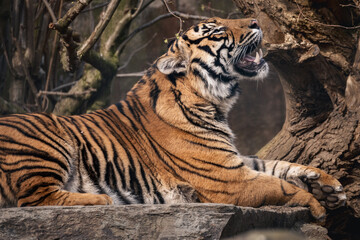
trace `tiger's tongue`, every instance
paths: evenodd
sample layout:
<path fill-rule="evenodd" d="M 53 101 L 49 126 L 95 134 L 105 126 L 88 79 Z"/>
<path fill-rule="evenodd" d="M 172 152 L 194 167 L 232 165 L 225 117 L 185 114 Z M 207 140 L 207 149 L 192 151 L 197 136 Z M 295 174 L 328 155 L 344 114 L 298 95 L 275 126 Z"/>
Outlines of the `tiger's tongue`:
<path fill-rule="evenodd" d="M 244 58 L 245 61 L 253 62 L 257 64 L 259 64 L 261 59 L 263 55 L 262 51 L 263 50 L 259 49 L 259 52 L 256 52 L 256 56 L 254 57 L 250 55 L 246 55 Z"/>

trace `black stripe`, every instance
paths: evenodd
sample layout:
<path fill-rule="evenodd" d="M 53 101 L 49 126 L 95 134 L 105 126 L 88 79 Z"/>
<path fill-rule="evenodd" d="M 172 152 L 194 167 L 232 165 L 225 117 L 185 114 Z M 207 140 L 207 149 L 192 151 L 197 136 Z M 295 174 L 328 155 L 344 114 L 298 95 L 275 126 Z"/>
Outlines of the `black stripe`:
<path fill-rule="evenodd" d="M 208 45 L 204 45 L 206 46 L 198 46 L 197 48 L 201 50 L 206 52 L 212 56 L 216 57 L 216 55 L 211 49 Z"/>
<path fill-rule="evenodd" d="M 40 204 L 41 203 L 47 198 L 51 195 L 56 192 L 58 192 L 58 190 L 54 190 L 54 191 L 48 193 L 37 200 L 32 202 L 26 202 L 22 204 L 21 205 L 20 207 L 35 205 L 35 206 Z"/>
<path fill-rule="evenodd" d="M 144 203 L 144 201 L 141 184 L 140 183 L 136 174 L 136 169 L 133 158 L 128 150 L 129 149 L 124 149 L 127 155 L 130 165 L 128 168 L 129 173 L 131 190 L 133 191 L 139 201 L 139 203 Z"/>
<path fill-rule="evenodd" d="M 60 150 L 49 143 L 40 138 L 39 138 L 35 135 L 31 135 L 25 132 L 24 132 L 18 127 L 10 124 L 0 123 L 0 125 L 6 126 L 14 129 L 25 136 L 29 138 L 40 142 L 43 144 L 52 148 L 52 151 L 55 151 L 62 155 L 66 161 L 70 164 L 67 156 L 61 151 L 58 151 Z M 16 141 L 12 140 L 11 144 L 12 143 L 25 146 L 28 146 L 28 148 L 33 149 L 35 150 L 33 151 L 40 151 L 39 149 Z M 68 172 L 68 169 L 63 163 L 64 169 L 66 169 Z M 15 151 L 13 152 L 17 154 L 18 151 L 13 150 Z M 9 136 L 3 135 L 0 136 L 8 137 Z M 21 124 L 23 123 L 18 123 Z M 22 151 L 24 151 L 23 149 Z"/>
<path fill-rule="evenodd" d="M 147 192 L 150 192 L 150 187 L 147 180 L 146 175 L 142 166 L 143 165 L 139 165 L 140 171 L 144 184 L 145 184 L 145 189 L 146 187 Z"/>
<path fill-rule="evenodd" d="M 134 130 L 134 131 L 138 131 L 138 127 L 135 124 L 125 113 L 123 107 L 123 102 L 118 102 L 120 103 L 116 103 L 115 105 L 120 113 L 129 121 L 131 125 Z M 116 115 L 115 112 L 114 115 Z"/>
<path fill-rule="evenodd" d="M 228 99 L 233 97 L 240 93 L 240 90 L 239 83 L 237 82 L 231 87 L 230 92 L 228 96 L 225 98 L 229 98 Z"/>
<path fill-rule="evenodd" d="M 69 157 L 70 155 L 69 151 L 63 146 L 64 145 L 59 144 L 57 140 L 56 140 L 51 136 L 47 134 L 34 123 L 22 116 L 18 116 L 19 118 L 28 123 L 34 128 L 38 131 L 37 136 L 40 133 L 45 136 L 50 140 L 51 140 L 54 145 L 57 145 L 57 147 L 62 149 Z M 55 136 L 60 135 L 49 130 L 45 122 L 44 128 L 48 129 L 48 131 L 55 135 Z M 38 119 L 39 120 L 40 118 L 36 116 L 32 115 L 33 117 Z M 55 125 L 54 127 L 56 127 Z"/>
<path fill-rule="evenodd" d="M 3 206 L 2 204 L 3 207 L 4 203 L 11 203 L 11 201 L 8 197 L 8 194 L 6 194 L 2 185 L 0 183 L 0 195 L 3 201 L 2 202 Z"/>
<path fill-rule="evenodd" d="M 272 169 L 272 171 L 271 175 L 274 175 L 275 174 L 275 170 L 277 165 L 279 162 L 278 160 L 274 165 Z"/>
<path fill-rule="evenodd" d="M 298 191 L 296 191 L 293 193 L 287 193 L 285 189 L 284 190 L 283 181 L 280 181 L 281 189 L 284 196 L 295 196 L 293 195 L 297 194 Z"/>
<path fill-rule="evenodd" d="M 92 150 L 94 145 L 89 142 L 82 136 L 82 144 L 85 144 L 87 151 L 91 155 L 91 159 L 90 159 L 86 158 L 88 157 L 83 158 L 87 155 L 81 155 L 83 156 L 82 160 L 87 167 L 91 167 L 89 165 L 89 161 L 91 160 L 92 163 L 92 169 L 95 169 L 96 173 L 96 175 L 91 177 L 93 179 L 92 180 L 97 178 L 95 176 L 99 177 L 100 175 L 100 169 L 99 165 L 100 165 L 97 155 L 95 154 L 96 150 Z M 100 146 L 99 144 L 91 132 L 93 132 L 93 130 L 89 130 L 88 126 L 83 121 L 83 115 L 77 116 L 82 118 L 76 119 L 83 124 L 88 131 L 92 138 L 98 146 Z M 80 127 L 78 122 L 74 119 L 71 119 L 72 122 L 75 127 L 80 134 L 82 131 L 81 127 Z M 98 184 L 98 180 L 94 181 Z M 84 149 L 85 148 L 81 149 L 84 150 Z M 91 174 L 93 173 L 92 171 Z"/>
<path fill-rule="evenodd" d="M 173 171 L 175 170 L 171 167 L 169 165 L 163 158 L 160 154 L 157 149 L 154 145 L 153 142 L 155 142 L 164 152 L 168 157 L 171 162 L 177 167 L 181 170 L 184 171 L 191 173 L 200 177 L 206 178 L 217 182 L 229 183 L 229 181 L 224 180 L 201 174 L 200 172 L 191 170 L 180 166 L 176 162 L 171 159 L 170 154 L 169 152 L 159 144 L 145 131 L 146 134 L 148 138 L 150 138 L 151 141 L 149 141 L 159 158 L 160 159 L 172 170 L 172 174 L 174 175 L 181 180 L 185 180 L 182 177 L 177 174 L 177 171 Z M 173 157 L 174 155 L 171 154 Z"/>
<path fill-rule="evenodd" d="M 259 167 L 258 163 L 256 159 L 253 159 L 253 166 L 255 171 L 259 171 Z"/>
<path fill-rule="evenodd" d="M 64 174 L 58 169 L 46 166 L 20 166 L 22 167 L 7 170 L 2 168 L 1 169 L 3 172 L 8 173 L 12 173 L 20 171 L 20 172 L 24 170 L 43 169 L 52 170 L 59 173 L 60 174 Z"/>
<path fill-rule="evenodd" d="M 283 175 L 282 179 L 287 179 L 287 175 L 291 167 L 292 166 L 288 166 L 286 170 Z"/>
<path fill-rule="evenodd" d="M 204 121 L 204 120 L 202 117 L 195 114 L 191 112 L 191 114 L 201 121 L 202 122 L 197 122 L 189 117 L 188 114 L 190 111 L 189 109 L 185 107 L 180 98 L 181 92 L 173 90 L 172 91 L 174 95 L 175 99 L 175 100 L 178 105 L 182 111 L 183 114 L 188 121 L 194 125 L 201 128 L 218 133 L 225 136 L 225 137 L 229 138 L 230 136 L 229 134 L 215 127 L 217 127 L 217 126 L 208 122 Z M 208 125 L 212 126 L 213 127 L 205 126 Z M 216 128 L 211 128 L 214 127 Z"/>
<path fill-rule="evenodd" d="M 153 80 L 150 82 L 152 83 L 151 87 L 150 96 L 152 108 L 153 108 L 155 112 L 156 109 L 157 102 L 160 92 L 161 92 L 158 87 L 157 83 Z"/>
<path fill-rule="evenodd" d="M 106 193 L 100 188 L 99 184 L 99 180 L 97 176 L 97 175 L 93 169 L 93 165 L 90 165 L 88 161 L 93 160 L 88 157 L 88 153 L 89 153 L 91 157 L 91 153 L 88 149 L 89 146 L 85 145 L 82 146 L 81 152 L 82 158 L 81 158 L 84 167 L 87 172 L 88 175 L 95 186 L 96 188 L 97 186 L 98 190 L 103 191 L 100 193 Z"/>
<path fill-rule="evenodd" d="M 116 176 L 113 165 L 111 162 L 107 162 L 105 176 L 105 181 L 109 187 L 117 193 L 117 196 L 121 197 L 122 200 L 124 204 L 131 204 L 131 201 L 127 199 L 127 197 L 123 195 L 121 191 L 119 190 L 117 186 L 118 186 Z"/>
<path fill-rule="evenodd" d="M 34 193 L 40 188 L 52 186 L 56 186 L 58 184 L 53 183 L 44 182 L 40 183 L 36 185 L 32 186 L 32 188 L 26 190 L 26 192 L 18 197 L 18 201 L 20 199 L 26 198 L 30 196 Z"/>
<path fill-rule="evenodd" d="M 183 72 L 177 72 L 175 71 L 171 73 L 172 74 L 167 75 L 167 77 L 172 84 L 176 87 L 177 83 L 177 79 L 178 79 L 185 76 L 185 73 Z"/>
<path fill-rule="evenodd" d="M 265 164 L 264 160 L 260 160 L 262 165 L 262 171 L 265 172 Z"/>
<path fill-rule="evenodd" d="M 8 155 L 25 156 L 34 157 L 38 158 L 44 161 L 56 163 L 58 165 L 67 172 L 69 172 L 69 168 L 62 162 L 56 158 L 53 157 L 48 154 L 50 153 L 34 148 L 29 146 L 25 144 L 18 144 L 20 145 L 27 146 L 34 151 L 31 151 L 23 149 L 20 151 L 19 151 L 16 149 L 12 149 L 1 147 L 0 146 L 0 151 L 2 151 L 6 153 Z"/>
<path fill-rule="evenodd" d="M 244 35 L 243 33 L 240 37 L 240 39 L 239 44 L 243 44 L 242 41 L 243 41 L 253 32 L 248 32 Z"/>
<path fill-rule="evenodd" d="M 240 164 L 232 166 L 226 166 L 207 161 L 196 158 L 193 157 L 194 160 L 199 161 L 203 163 L 215 166 L 221 168 L 230 170 L 237 169 L 238 169 L 244 166 L 244 164 L 242 161 Z"/>
<path fill-rule="evenodd" d="M 221 82 L 228 83 L 233 80 L 234 80 L 234 77 L 230 76 L 226 76 L 221 73 L 218 73 L 216 72 L 208 65 L 199 58 L 195 58 L 190 62 L 194 63 L 198 63 L 200 67 L 201 67 L 208 72 L 213 79 L 217 79 L 221 81 Z"/>
<path fill-rule="evenodd" d="M 22 175 L 21 177 L 17 179 L 16 186 L 18 188 L 20 188 L 20 185 L 27 180 L 34 177 L 44 177 L 42 178 L 49 177 L 55 179 L 62 183 L 63 183 L 63 177 L 53 172 L 41 171 L 43 172 L 33 172 Z"/>
<path fill-rule="evenodd" d="M 153 190 L 160 204 L 164 204 L 165 202 L 161 194 L 157 189 L 157 187 L 153 179 L 151 178 L 152 183 L 154 190 Z"/>
<path fill-rule="evenodd" d="M 83 115 L 84 118 L 95 125 L 95 126 L 99 128 L 99 131 L 97 131 L 89 126 L 88 125 L 86 122 L 83 122 L 83 123 L 91 136 L 93 141 L 97 144 L 102 151 L 101 151 L 104 155 L 104 160 L 107 161 L 108 159 L 108 152 L 105 144 L 103 140 L 104 138 L 108 138 L 104 133 L 102 127 L 98 124 L 98 120 L 95 120 L 92 116 L 88 115 Z M 98 155 L 98 151 L 97 154 L 95 155 Z M 94 146 L 94 144 L 91 145 Z M 87 138 L 86 141 L 88 140 Z"/>
<path fill-rule="evenodd" d="M 225 151 L 223 152 L 228 152 L 234 155 L 238 155 L 236 154 L 238 153 L 232 150 L 227 149 L 219 147 L 209 146 L 205 144 L 197 142 L 196 142 L 186 139 L 186 141 L 192 144 L 199 145 L 199 146 L 214 150 Z"/>
<path fill-rule="evenodd" d="M 206 88 L 207 86 L 208 88 L 208 83 L 206 79 L 199 70 L 195 69 L 193 69 L 193 71 L 194 75 L 199 77 L 204 84 Z"/>

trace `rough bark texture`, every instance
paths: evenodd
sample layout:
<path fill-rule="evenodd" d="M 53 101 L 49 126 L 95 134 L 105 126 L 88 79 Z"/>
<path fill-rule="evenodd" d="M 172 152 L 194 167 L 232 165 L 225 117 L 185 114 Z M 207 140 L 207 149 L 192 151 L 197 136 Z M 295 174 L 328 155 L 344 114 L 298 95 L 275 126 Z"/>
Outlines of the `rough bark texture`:
<path fill-rule="evenodd" d="M 308 210 L 304 208 L 270 207 L 257 209 L 253 208 L 237 207 L 232 205 L 214 204 L 179 204 L 175 205 L 138 205 L 116 206 L 90 206 L 60 207 L 37 207 L 0 209 L 0 239 L 7 239 L 216 239 L 230 237 L 255 228 L 280 228 L 291 229 L 303 234 L 312 239 L 327 239 L 326 229 L 312 224 L 303 224 L 310 221 L 310 215 Z"/>
<path fill-rule="evenodd" d="M 327 223 L 334 237 L 344 233 L 349 238 L 359 236 L 359 228 L 353 228 L 360 225 L 360 151 L 359 98 L 360 94 L 359 81 L 359 60 L 358 31 L 332 25 L 350 26 L 359 22 L 359 12 L 354 8 L 340 7 L 341 1 L 297 1 L 279 0 L 275 1 L 263 0 L 234 0 L 239 8 L 246 14 L 257 18 L 264 31 L 265 38 L 264 44 L 267 49 L 266 59 L 271 62 L 278 72 L 284 90 L 286 105 L 286 119 L 282 130 L 264 147 L 256 154 L 263 159 L 279 159 L 318 167 L 333 175 L 341 181 L 345 188 L 348 199 L 348 207 L 332 212 Z"/>

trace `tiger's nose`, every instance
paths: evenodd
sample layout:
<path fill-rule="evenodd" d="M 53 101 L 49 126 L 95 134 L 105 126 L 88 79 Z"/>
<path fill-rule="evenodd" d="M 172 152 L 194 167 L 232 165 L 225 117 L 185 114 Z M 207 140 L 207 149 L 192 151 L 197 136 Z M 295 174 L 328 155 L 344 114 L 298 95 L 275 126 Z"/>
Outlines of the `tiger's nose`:
<path fill-rule="evenodd" d="M 258 21 L 256 19 L 252 19 L 250 22 L 249 28 L 254 29 L 259 29 Z"/>

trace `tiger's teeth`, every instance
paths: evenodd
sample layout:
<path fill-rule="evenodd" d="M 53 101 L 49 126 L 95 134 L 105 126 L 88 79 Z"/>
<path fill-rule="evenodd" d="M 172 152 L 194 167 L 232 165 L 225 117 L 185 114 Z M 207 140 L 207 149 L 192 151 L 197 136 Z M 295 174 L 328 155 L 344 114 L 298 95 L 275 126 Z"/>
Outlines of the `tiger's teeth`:
<path fill-rule="evenodd" d="M 256 56 L 254 62 L 257 64 L 261 63 L 260 62 L 260 57 L 258 52 L 256 52 Z"/>
<path fill-rule="evenodd" d="M 260 60 L 262 57 L 263 59 L 263 53 L 261 49 L 259 49 Z"/>

